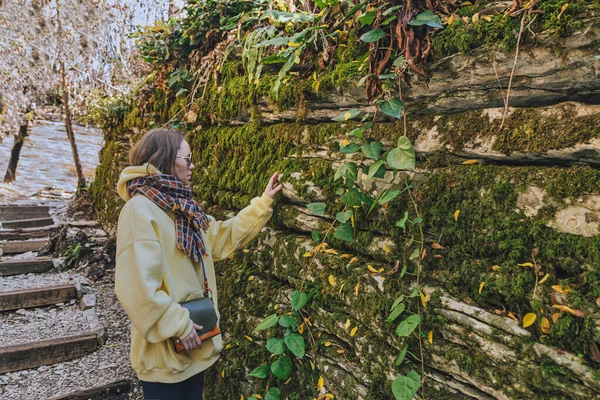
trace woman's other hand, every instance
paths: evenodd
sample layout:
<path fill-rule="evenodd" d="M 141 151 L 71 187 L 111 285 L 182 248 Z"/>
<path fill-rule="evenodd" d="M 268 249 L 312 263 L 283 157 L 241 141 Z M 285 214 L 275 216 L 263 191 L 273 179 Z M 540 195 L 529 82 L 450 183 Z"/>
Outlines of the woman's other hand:
<path fill-rule="evenodd" d="M 194 327 L 188 335 L 183 338 L 179 338 L 184 346 L 185 350 L 188 351 L 201 347 L 201 341 L 198 335 L 197 331 L 201 330 L 204 328 L 196 324 L 193 324 Z"/>
<path fill-rule="evenodd" d="M 264 192 L 264 194 L 268 195 L 269 197 L 273 199 L 276 195 L 282 188 L 283 187 L 281 183 L 279 181 L 279 172 L 275 172 L 270 179 Z"/>

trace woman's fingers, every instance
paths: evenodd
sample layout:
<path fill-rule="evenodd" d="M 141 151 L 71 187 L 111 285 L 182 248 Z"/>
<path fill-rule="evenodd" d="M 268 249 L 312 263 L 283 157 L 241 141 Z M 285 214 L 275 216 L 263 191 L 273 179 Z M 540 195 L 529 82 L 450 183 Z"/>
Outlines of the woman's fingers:
<path fill-rule="evenodd" d="M 204 327 L 197 324 L 194 323 L 194 325 L 193 323 L 194 327 L 197 331 L 201 331 L 203 328 Z"/>

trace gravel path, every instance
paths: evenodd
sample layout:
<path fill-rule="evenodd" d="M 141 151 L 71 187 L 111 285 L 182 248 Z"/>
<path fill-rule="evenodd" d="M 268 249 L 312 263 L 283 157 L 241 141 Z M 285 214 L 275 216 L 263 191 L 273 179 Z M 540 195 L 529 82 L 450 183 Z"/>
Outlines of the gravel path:
<path fill-rule="evenodd" d="M 53 306 L 40 309 L 25 310 L 25 316 L 14 313 L 0 313 L 0 338 L 21 342 L 17 334 L 25 334 L 31 340 L 44 338 L 50 330 L 54 333 L 54 337 L 61 336 L 65 333 L 75 334 L 96 331 L 103 326 L 107 339 L 105 345 L 96 351 L 78 359 L 58 364 L 4 374 L 0 374 L 0 398 L 4 400 L 34 400 L 47 399 L 129 378 L 134 384 L 134 389 L 130 395 L 130 399 L 143 400 L 137 378 L 130 365 L 129 356 L 129 321 L 114 293 L 113 272 L 109 271 L 106 276 L 100 281 L 84 286 L 84 293 L 96 295 L 96 307 L 83 312 L 79 310 L 78 304 L 59 307 Z M 70 274 L 55 274 L 55 283 Z M 73 280 L 88 281 L 83 277 L 71 273 Z M 92 329 L 94 321 L 97 325 L 96 329 Z M 29 332 L 24 332 L 24 327 L 28 327 Z M 45 328 L 50 324 L 53 328 Z"/>
<path fill-rule="evenodd" d="M 89 284 L 89 280 L 81 275 L 65 272 L 60 273 L 56 272 L 49 272 L 45 273 L 39 274 L 32 273 L 24 275 L 18 275 L 2 277 L 0 281 L 0 292 L 4 292 L 16 290 L 29 289 L 45 287 L 68 284 L 83 285 Z"/>

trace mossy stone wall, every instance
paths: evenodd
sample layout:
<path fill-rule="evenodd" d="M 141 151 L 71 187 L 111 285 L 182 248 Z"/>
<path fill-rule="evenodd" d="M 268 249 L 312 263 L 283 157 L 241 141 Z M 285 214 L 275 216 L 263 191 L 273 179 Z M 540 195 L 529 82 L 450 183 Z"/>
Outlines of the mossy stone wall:
<path fill-rule="evenodd" d="M 426 247 L 420 281 L 432 298 L 423 312 L 422 332 L 433 331 L 433 341 L 423 346 L 426 369 L 425 394 L 427 399 L 514 398 L 553 399 L 597 398 L 600 394 L 600 361 L 596 348 L 600 342 L 600 231 L 582 235 L 569 221 L 580 225 L 579 210 L 585 224 L 595 227 L 600 218 L 600 109 L 588 96 L 548 97 L 540 105 L 512 110 L 500 131 L 502 110 L 473 100 L 469 109 L 439 111 L 440 98 L 419 98 L 416 87 L 407 103 L 407 134 L 418 148 L 416 172 L 377 179 L 365 189 L 404 188 L 405 178 L 416 186 L 415 195 L 424 223 Z M 341 185 L 333 179 L 335 168 L 352 157 L 339 155 L 339 143 L 353 125 L 324 121 L 348 106 L 360 103 L 351 84 L 343 83 L 338 69 L 318 95 L 307 82 L 289 82 L 278 102 L 268 96 L 268 75 L 258 88 L 250 87 L 238 62 L 224 65 L 222 88 L 195 106 L 197 120 L 179 125 L 187 133 L 197 167 L 191 183 L 196 197 L 210 214 L 222 218 L 246 206 L 252 197 L 260 195 L 271 173 L 281 171 L 285 189 L 275 204 L 272 222 L 249 247 L 217 265 L 222 323 L 226 347 L 219 362 L 207 374 L 207 399 L 237 399 L 263 390 L 266 383 L 246 375 L 270 356 L 261 342 L 270 331 L 246 338 L 262 318 L 276 307 L 289 308 L 288 294 L 306 277 L 305 289 L 311 297 L 308 307 L 314 341 L 314 372 L 308 363 L 294 362 L 294 379 L 279 386 L 288 399 L 318 398 L 315 387 L 320 374 L 324 377 L 327 391 L 342 399 L 391 399 L 391 379 L 402 371 L 392 364 L 402 344 L 386 317 L 396 296 L 409 293 L 416 268 L 405 245 L 411 233 L 400 230 L 394 223 L 407 211 L 416 216 L 405 193 L 372 214 L 356 213 L 356 243 L 326 240 L 337 253 L 321 253 L 311 266 L 304 253 L 315 250 L 310 231 L 317 229 L 324 235 L 330 220 L 313 216 L 305 207 L 307 202 L 326 201 L 328 216 L 342 210 L 334 191 Z M 115 108 L 105 131 L 106 143 L 92 189 L 96 207 L 105 226 L 114 228 L 121 203 L 114 190 L 119 172 L 127 163 L 127 150 L 152 124 L 169 122 L 187 106 L 171 94 L 157 89 L 149 103 L 147 95 Z M 405 133 L 403 123 L 380 121 L 371 135 L 390 146 Z M 451 69 L 436 82 L 447 102 L 464 100 Z M 537 286 L 534 269 L 521 265 L 531 261 L 533 250 L 545 281 Z M 523 315 L 536 312 L 537 322 L 527 329 L 521 328 Z M 403 279 L 390 272 L 396 261 L 409 271 Z M 583 317 L 561 311 L 555 306 L 565 306 L 583 312 Z M 355 66 L 350 59 L 339 67 L 351 76 Z M 564 75 L 556 74 L 544 84 L 564 82 Z M 408 368 L 420 369 L 414 355 L 409 355 Z M 347 320 L 359 329 L 354 337 L 345 326 Z M 450 69 L 456 68 L 456 57 L 445 61 Z M 541 327 L 542 318 L 550 320 L 550 331 Z M 370 272 L 367 266 L 384 269 L 381 275 Z M 417 354 L 415 337 L 410 339 L 411 352 Z M 478 164 L 463 165 L 468 158 L 477 158 Z M 337 279 L 335 288 L 327 280 L 331 274 Z M 588 84 L 600 86 L 597 77 Z M 272 113 L 265 121 L 265 109 Z"/>

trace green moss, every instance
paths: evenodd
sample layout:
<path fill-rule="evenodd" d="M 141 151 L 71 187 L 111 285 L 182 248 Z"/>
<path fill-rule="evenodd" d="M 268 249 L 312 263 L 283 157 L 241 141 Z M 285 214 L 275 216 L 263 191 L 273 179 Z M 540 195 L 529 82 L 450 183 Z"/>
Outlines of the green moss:
<path fill-rule="evenodd" d="M 521 15 L 512 16 L 503 14 L 489 15 L 491 21 L 480 18 L 478 22 L 473 22 L 470 18 L 476 13 L 482 13 L 490 2 L 481 2 L 471 6 L 462 6 L 458 13 L 458 17 L 466 17 L 471 20 L 467 23 L 459 18 L 436 35 L 432 41 L 432 52 L 435 58 L 441 58 L 459 52 L 464 53 L 484 45 L 500 46 L 504 51 L 510 51 L 516 46 L 517 40 L 515 32 L 519 32 Z M 550 31 L 554 36 L 559 38 L 568 36 L 585 27 L 585 17 L 598 12 L 600 8 L 600 2 L 583 0 L 570 1 L 566 0 L 551 0 L 541 2 L 537 5 L 541 13 L 523 34 L 522 41 L 523 46 L 531 43 L 534 36 L 530 33 L 539 33 L 544 30 Z M 563 12 L 562 7 L 569 2 L 568 6 Z"/>
<path fill-rule="evenodd" d="M 509 154 L 513 152 L 543 153 L 555 149 L 562 149 L 600 137 L 600 115 L 596 114 L 580 116 L 576 116 L 575 105 L 567 104 L 558 109 L 553 109 L 552 115 L 539 109 L 515 109 L 506 119 L 504 129 L 500 130 L 501 118 L 491 120 L 483 111 L 471 111 L 460 114 L 442 116 L 437 122 L 437 128 L 441 135 L 441 143 L 450 145 L 454 149 L 459 151 L 468 143 L 476 143 L 476 139 L 483 139 L 495 137 L 493 150 Z"/>

